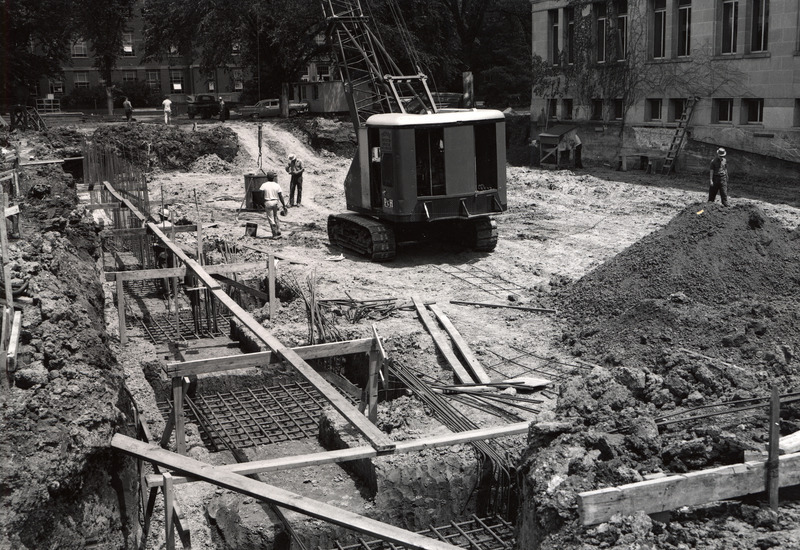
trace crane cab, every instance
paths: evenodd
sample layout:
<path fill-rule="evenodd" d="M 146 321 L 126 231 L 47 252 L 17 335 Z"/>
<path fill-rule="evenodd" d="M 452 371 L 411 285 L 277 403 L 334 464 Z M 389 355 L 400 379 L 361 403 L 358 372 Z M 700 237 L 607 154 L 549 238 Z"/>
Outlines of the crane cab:
<path fill-rule="evenodd" d="M 457 110 L 453 109 L 430 114 L 389 113 L 372 115 L 359 131 L 358 153 L 345 185 L 348 209 L 396 223 L 426 223 L 447 220 L 465 220 L 501 212 L 507 209 L 506 183 L 505 117 L 501 112 L 494 110 Z"/>

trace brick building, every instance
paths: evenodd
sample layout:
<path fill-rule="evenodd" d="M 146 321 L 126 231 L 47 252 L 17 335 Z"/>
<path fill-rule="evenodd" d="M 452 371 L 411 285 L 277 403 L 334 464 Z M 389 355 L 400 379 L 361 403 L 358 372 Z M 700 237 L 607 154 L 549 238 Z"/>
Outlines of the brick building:
<path fill-rule="evenodd" d="M 680 117 L 688 95 L 686 90 L 694 85 L 694 94 L 700 98 L 689 125 L 692 140 L 779 158 L 792 162 L 800 162 L 800 2 L 793 0 L 614 0 L 593 3 L 558 0 L 532 0 L 533 56 L 539 55 L 546 65 L 565 72 L 576 62 L 580 45 L 584 44 L 589 71 L 637 55 L 641 61 L 639 66 L 649 69 L 664 69 L 693 78 L 678 91 L 667 77 L 656 89 L 643 82 L 635 99 L 625 113 L 625 122 L 635 128 L 651 130 L 637 133 L 652 136 L 657 128 L 671 129 Z M 588 125 L 608 127 L 620 122 L 625 108 L 620 97 L 604 97 L 595 89 L 596 96 L 588 97 L 577 92 L 576 85 L 568 83 L 550 97 L 532 94 L 532 113 L 540 113 L 543 108 L 551 119 L 581 121 Z M 715 88 L 714 83 L 724 80 L 726 74 L 729 82 Z"/>

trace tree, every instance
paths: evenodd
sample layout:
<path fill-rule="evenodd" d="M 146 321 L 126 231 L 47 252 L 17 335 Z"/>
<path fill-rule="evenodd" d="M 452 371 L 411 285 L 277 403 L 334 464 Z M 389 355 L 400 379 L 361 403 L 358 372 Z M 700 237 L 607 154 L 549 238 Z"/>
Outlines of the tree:
<path fill-rule="evenodd" d="M 152 0 L 147 4 L 144 14 L 147 30 L 145 48 L 146 59 L 160 59 L 173 48 L 177 48 L 180 54 L 198 61 L 201 69 L 206 72 L 238 64 L 255 68 L 256 85 L 264 95 L 277 95 L 281 93 L 281 84 L 297 80 L 311 59 L 328 48 L 314 39 L 324 28 L 325 24 L 318 4 L 301 0 L 245 0 L 234 3 L 203 0 Z M 240 55 L 238 63 L 234 58 L 234 50 Z"/>
<path fill-rule="evenodd" d="M 3 104 L 27 103 L 29 91 L 38 80 L 43 77 L 56 78 L 61 72 L 61 66 L 68 62 L 71 31 L 71 3 L 66 0 L 28 0 L 24 2 L 12 0 L 1 0 L 0 5 L 0 27 L 3 33 L 3 53 L 0 57 L 0 93 Z"/>
<path fill-rule="evenodd" d="M 76 33 L 89 42 L 94 55 L 94 64 L 105 84 L 108 115 L 113 114 L 114 87 L 112 80 L 112 73 L 123 50 L 123 34 L 127 28 L 128 22 L 132 19 L 135 0 L 83 0 L 74 3 Z"/>

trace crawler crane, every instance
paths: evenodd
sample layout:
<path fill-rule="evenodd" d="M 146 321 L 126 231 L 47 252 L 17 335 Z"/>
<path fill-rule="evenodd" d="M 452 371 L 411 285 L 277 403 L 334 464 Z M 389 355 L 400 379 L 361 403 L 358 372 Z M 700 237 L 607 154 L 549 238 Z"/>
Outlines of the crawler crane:
<path fill-rule="evenodd" d="M 323 9 L 357 137 L 358 149 L 345 181 L 345 193 L 348 212 L 328 216 L 329 242 L 365 255 L 374 261 L 386 261 L 395 258 L 397 242 L 426 239 L 456 240 L 477 251 L 493 251 L 497 243 L 497 224 L 491 215 L 507 210 L 506 188 L 505 117 L 499 110 L 439 108 L 411 48 L 407 48 L 410 61 L 417 67 L 417 75 L 404 75 L 370 26 L 370 18 L 364 15 L 360 0 L 321 0 Z M 402 31 L 403 20 L 396 20 Z"/>

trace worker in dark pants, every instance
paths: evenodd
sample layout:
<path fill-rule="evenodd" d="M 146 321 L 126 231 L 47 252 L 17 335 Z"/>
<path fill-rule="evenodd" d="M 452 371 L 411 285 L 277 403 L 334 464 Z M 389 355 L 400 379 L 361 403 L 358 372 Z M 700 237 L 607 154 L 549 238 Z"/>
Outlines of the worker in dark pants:
<path fill-rule="evenodd" d="M 709 202 L 714 202 L 719 191 L 722 205 L 725 207 L 729 206 L 728 201 L 728 176 L 726 154 L 725 148 L 719 148 L 716 152 L 716 156 L 712 161 L 710 167 L 710 177 Z"/>
<path fill-rule="evenodd" d="M 227 119 L 227 112 L 225 103 L 222 97 L 219 97 L 219 119 L 222 123 L 223 122 Z"/>
<path fill-rule="evenodd" d="M 290 201 L 290 206 L 300 205 L 302 198 L 303 176 L 304 169 L 303 164 L 293 153 L 289 157 L 289 164 L 285 167 L 286 172 L 290 174 L 291 178 L 289 196 Z M 295 200 L 295 191 L 296 193 L 296 203 Z"/>

